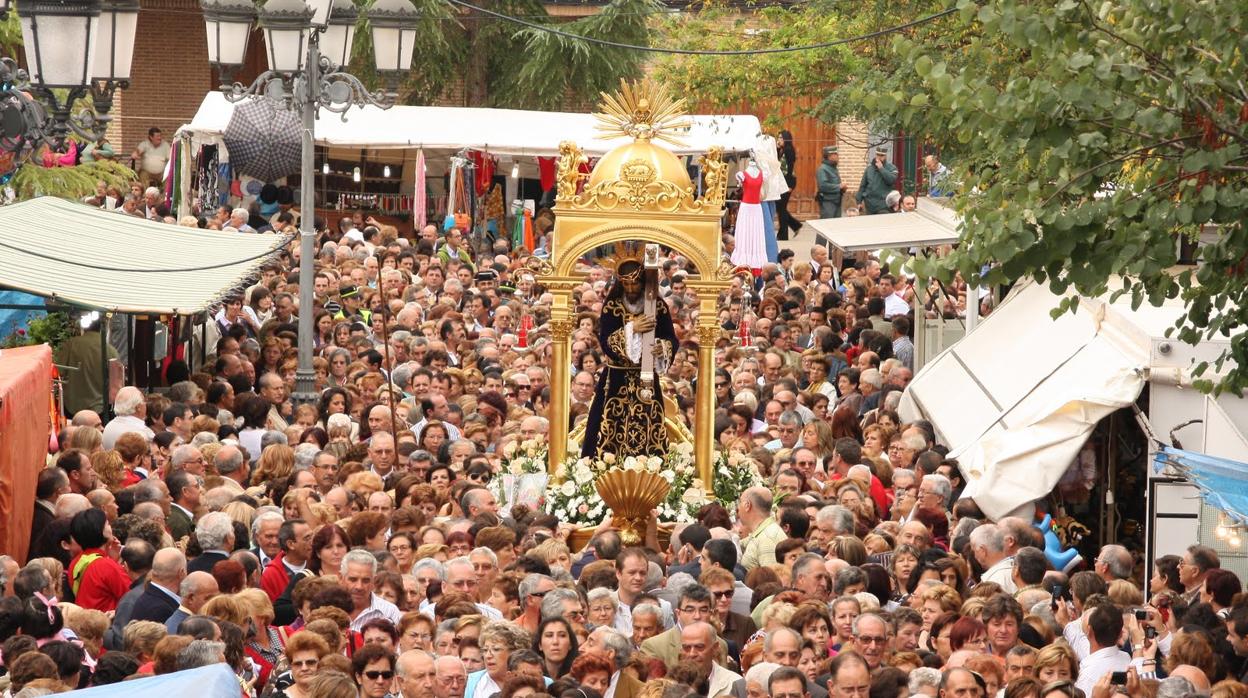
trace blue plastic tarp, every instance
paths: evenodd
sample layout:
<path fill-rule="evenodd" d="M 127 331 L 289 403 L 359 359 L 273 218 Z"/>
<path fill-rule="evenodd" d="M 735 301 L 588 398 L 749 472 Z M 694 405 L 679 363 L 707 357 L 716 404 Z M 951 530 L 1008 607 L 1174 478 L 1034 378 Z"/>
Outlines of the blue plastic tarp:
<path fill-rule="evenodd" d="M 73 691 L 67 694 L 95 698 L 169 698 L 173 696 L 194 696 L 198 698 L 240 698 L 241 686 L 237 677 L 226 664 L 218 664 L 210 666 L 104 686 Z"/>
<path fill-rule="evenodd" d="M 1248 524 L 1248 463 L 1215 457 L 1187 450 L 1164 447 L 1155 455 L 1154 470 L 1159 473 L 1170 467 L 1177 469 L 1200 490 L 1202 498 L 1211 506 L 1222 510 L 1239 522 Z"/>
<path fill-rule="evenodd" d="M 34 317 L 45 315 L 45 311 L 20 310 L 0 308 L 0 340 L 18 330 L 27 328 L 29 320 Z M 32 305 L 41 307 L 45 305 L 45 298 L 19 291 L 7 290 L 0 290 L 0 305 Z"/>

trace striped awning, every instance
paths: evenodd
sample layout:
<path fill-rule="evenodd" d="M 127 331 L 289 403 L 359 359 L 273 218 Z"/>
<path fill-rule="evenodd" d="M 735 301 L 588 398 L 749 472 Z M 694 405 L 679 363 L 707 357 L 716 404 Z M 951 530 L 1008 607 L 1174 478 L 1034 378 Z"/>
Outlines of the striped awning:
<path fill-rule="evenodd" d="M 208 309 L 227 295 L 239 291 L 259 273 L 260 268 L 288 242 L 292 236 L 204 230 L 154 222 L 49 196 L 0 207 L 0 288 L 15 289 L 71 304 L 100 310 L 147 314 L 194 314 Z"/>

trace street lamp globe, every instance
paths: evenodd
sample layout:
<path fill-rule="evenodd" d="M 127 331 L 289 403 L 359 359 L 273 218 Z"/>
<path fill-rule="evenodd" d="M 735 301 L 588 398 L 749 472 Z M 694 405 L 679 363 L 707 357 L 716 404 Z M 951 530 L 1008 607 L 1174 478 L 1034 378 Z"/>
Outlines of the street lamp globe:
<path fill-rule="evenodd" d="M 346 66 L 350 60 L 354 38 L 354 33 L 358 12 L 351 3 L 338 2 L 330 13 L 329 23 L 320 39 L 320 47 L 322 54 L 329 58 L 331 62 L 340 67 Z"/>
<path fill-rule="evenodd" d="M 327 25 L 330 19 L 332 10 L 338 5 L 354 5 L 348 0 L 306 0 L 307 5 L 311 8 L 313 12 L 311 22 L 316 27 L 323 28 Z"/>
<path fill-rule="evenodd" d="M 409 0 L 378 0 L 368 12 L 372 30 L 376 67 L 379 72 L 393 74 L 408 70 L 411 65 L 417 31 L 415 23 L 419 16 L 418 12 Z"/>
<path fill-rule="evenodd" d="M 302 69 L 308 45 L 308 41 L 314 10 L 303 0 L 267 0 L 259 15 L 260 24 L 264 30 L 270 70 L 282 73 L 295 73 Z"/>
<path fill-rule="evenodd" d="M 136 39 L 137 23 L 140 5 L 138 0 L 105 0 L 102 4 L 94 64 L 91 77 L 102 81 L 128 82 L 130 78 L 133 53 Z"/>
<path fill-rule="evenodd" d="M 78 88 L 89 84 L 93 71 L 94 51 L 96 46 L 101 8 L 100 0 L 23 0 L 18 9 L 27 66 L 32 84 L 45 88 Z"/>
<path fill-rule="evenodd" d="M 207 36 L 209 62 L 216 68 L 226 70 L 241 67 L 244 63 L 248 41 L 256 14 L 254 6 L 250 0 L 201 0 Z"/>

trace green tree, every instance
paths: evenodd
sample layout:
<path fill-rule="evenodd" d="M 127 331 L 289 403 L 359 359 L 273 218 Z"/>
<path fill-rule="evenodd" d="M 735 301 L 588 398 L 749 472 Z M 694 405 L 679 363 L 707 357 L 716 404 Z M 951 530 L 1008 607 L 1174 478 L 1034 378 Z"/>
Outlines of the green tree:
<path fill-rule="evenodd" d="M 549 15 L 540 0 L 475 0 L 472 4 L 488 11 L 522 19 L 540 27 L 555 28 L 573 36 L 560 36 L 538 28 L 521 25 L 444 0 L 412 0 L 420 14 L 415 64 L 400 87 L 400 100 L 406 103 L 427 104 L 435 100 L 457 81 L 463 80 L 466 106 L 524 108 L 558 110 L 568 101 L 595 101 L 600 91 L 614 89 L 620 78 L 640 76 L 646 56 L 643 52 L 600 45 L 577 37 L 634 45 L 648 45 L 651 39 L 650 21 L 662 8 L 656 0 L 612 0 L 592 15 L 570 20 Z M 371 76 L 370 83 L 378 84 L 372 70 L 372 46 L 364 17 L 357 29 L 351 69 L 356 75 Z"/>
<path fill-rule="evenodd" d="M 963 43 L 955 65 L 947 53 L 904 36 L 891 42 L 892 66 L 849 90 L 847 104 L 861 116 L 910 132 L 929 134 L 933 141 L 947 146 L 945 159 L 962 183 L 955 204 L 966 222 L 965 242 L 953 256 L 933 263 L 929 269 L 949 276 L 955 268 L 974 281 L 988 265 L 984 281 L 995 284 L 1033 277 L 1060 293 L 1073 289 L 1084 295 L 1127 295 L 1135 306 L 1180 298 L 1187 310 L 1170 333 L 1188 343 L 1219 337 L 1231 343 L 1202 388 L 1241 394 L 1248 381 L 1248 245 L 1244 224 L 1248 209 L 1246 134 L 1248 93 L 1245 87 L 1248 4 L 1162 0 L 1110 0 L 1094 5 L 1076 0 L 1037 4 L 1013 0 L 959 1 L 955 31 Z M 1197 237 L 1204 227 L 1214 240 L 1201 249 L 1202 266 L 1176 269 L 1180 239 Z M 893 90 L 870 89 L 891 82 Z"/>
<path fill-rule="evenodd" d="M 815 112 L 830 121 L 849 112 L 838 108 L 845 90 L 871 75 L 873 80 L 892 75 L 894 59 L 887 36 L 809 50 L 741 55 L 659 55 L 654 63 L 656 76 L 678 88 L 691 103 L 707 109 L 736 110 L 746 105 L 779 104 L 790 98 L 814 96 L 823 102 Z M 945 10 L 943 2 L 932 0 L 902 0 L 853 3 L 842 0 L 812 0 L 799 3 L 745 9 L 717 1 L 696 6 L 691 11 L 666 15 L 657 27 L 662 45 L 692 51 L 764 51 L 816 45 L 844 38 L 861 36 Z M 950 21 L 944 19 L 906 29 L 905 33 L 923 42 L 944 40 Z"/>

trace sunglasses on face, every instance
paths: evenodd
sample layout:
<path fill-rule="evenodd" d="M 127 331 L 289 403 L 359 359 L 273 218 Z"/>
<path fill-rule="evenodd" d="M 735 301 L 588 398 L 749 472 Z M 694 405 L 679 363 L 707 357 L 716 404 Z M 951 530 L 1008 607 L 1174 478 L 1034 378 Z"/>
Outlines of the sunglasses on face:
<path fill-rule="evenodd" d="M 390 680 L 394 677 L 394 672 L 389 670 L 373 670 L 363 672 L 363 675 L 370 680 Z"/>

